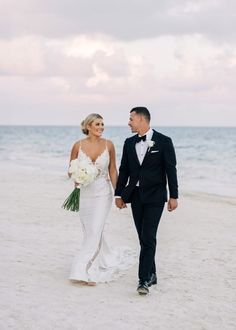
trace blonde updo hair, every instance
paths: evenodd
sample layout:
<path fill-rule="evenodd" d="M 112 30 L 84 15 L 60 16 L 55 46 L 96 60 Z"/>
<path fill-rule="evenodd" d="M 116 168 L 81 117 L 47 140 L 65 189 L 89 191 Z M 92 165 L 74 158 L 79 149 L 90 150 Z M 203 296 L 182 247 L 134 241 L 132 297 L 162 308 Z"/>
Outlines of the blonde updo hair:
<path fill-rule="evenodd" d="M 84 134 L 87 135 L 89 134 L 89 132 L 87 128 L 88 125 L 92 124 L 93 121 L 97 119 L 102 119 L 104 118 L 100 115 L 95 113 L 93 113 L 89 115 L 81 122 L 81 129 Z"/>

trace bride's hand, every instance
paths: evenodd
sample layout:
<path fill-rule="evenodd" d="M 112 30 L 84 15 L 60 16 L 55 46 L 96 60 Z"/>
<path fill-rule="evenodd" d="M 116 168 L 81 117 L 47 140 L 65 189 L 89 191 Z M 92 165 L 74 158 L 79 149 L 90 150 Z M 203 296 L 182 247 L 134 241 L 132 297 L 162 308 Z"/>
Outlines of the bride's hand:
<path fill-rule="evenodd" d="M 115 202 L 116 206 L 120 209 L 126 208 L 127 207 L 126 203 L 121 199 L 123 198 L 118 197 L 116 199 L 115 197 Z"/>

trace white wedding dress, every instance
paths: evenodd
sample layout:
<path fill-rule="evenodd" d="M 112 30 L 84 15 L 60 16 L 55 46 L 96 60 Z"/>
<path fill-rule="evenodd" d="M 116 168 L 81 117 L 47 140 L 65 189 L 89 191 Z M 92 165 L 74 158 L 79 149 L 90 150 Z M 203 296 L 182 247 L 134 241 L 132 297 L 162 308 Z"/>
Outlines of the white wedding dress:
<path fill-rule="evenodd" d="M 108 282 L 112 280 L 124 270 L 132 266 L 137 260 L 135 253 L 128 248 L 124 248 L 111 249 L 106 242 L 104 236 L 104 230 L 105 222 L 110 211 L 113 200 L 113 196 L 108 173 L 109 157 L 107 146 L 101 155 L 94 162 L 85 154 L 80 145 L 78 160 L 92 164 L 97 167 L 99 174 L 95 180 L 90 185 L 80 188 L 80 206 L 79 215 L 84 235 L 83 242 L 73 262 L 69 278 L 70 280 L 74 280 L 90 282 Z"/>

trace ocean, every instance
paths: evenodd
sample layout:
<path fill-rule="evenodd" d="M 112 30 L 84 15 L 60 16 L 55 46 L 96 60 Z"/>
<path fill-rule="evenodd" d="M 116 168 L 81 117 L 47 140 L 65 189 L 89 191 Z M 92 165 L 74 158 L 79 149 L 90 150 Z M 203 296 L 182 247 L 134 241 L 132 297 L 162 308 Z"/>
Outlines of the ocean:
<path fill-rule="evenodd" d="M 180 192 L 199 192 L 227 196 L 236 197 L 236 128 L 212 127 L 152 127 L 159 132 L 171 137 L 175 147 L 177 159 L 177 168 Z M 73 126 L 0 126 L 0 162 L 4 165 L 9 165 L 19 167 L 25 167 L 29 170 L 33 168 L 50 173 L 58 175 L 65 175 L 67 170 L 70 152 L 73 143 L 77 140 L 84 137 L 79 127 Z M 104 137 L 112 140 L 115 146 L 117 154 L 117 165 L 119 166 L 122 150 L 123 143 L 126 137 L 132 136 L 129 127 L 116 127 L 105 127 Z"/>

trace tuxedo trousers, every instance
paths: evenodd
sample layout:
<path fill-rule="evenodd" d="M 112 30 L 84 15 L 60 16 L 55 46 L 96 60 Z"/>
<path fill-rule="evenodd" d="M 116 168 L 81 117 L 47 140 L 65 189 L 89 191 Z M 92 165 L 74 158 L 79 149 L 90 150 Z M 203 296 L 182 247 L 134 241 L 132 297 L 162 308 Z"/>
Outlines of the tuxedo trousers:
<path fill-rule="evenodd" d="M 164 204 L 147 203 L 143 203 L 141 199 L 139 187 L 136 187 L 133 194 L 131 203 L 131 207 L 134 220 L 136 228 L 138 235 L 140 245 L 139 268 L 138 274 L 140 280 L 144 281 L 148 281 L 150 278 L 152 273 L 156 274 L 155 256 L 156 250 L 156 239 L 157 231 L 161 216 L 164 208 Z"/>

